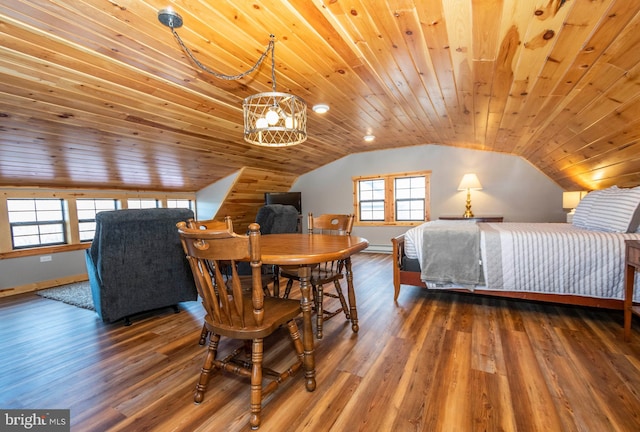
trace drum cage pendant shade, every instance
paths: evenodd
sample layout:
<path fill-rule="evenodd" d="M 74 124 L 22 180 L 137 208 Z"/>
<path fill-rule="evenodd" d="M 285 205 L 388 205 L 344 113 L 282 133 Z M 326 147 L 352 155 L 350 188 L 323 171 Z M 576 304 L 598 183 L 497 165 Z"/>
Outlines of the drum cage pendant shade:
<path fill-rule="evenodd" d="M 275 60 L 275 44 L 274 35 L 270 35 L 270 43 L 253 67 L 246 71 L 237 75 L 227 75 L 216 72 L 198 61 L 189 48 L 188 49 L 174 28 L 182 27 L 183 22 L 182 17 L 170 8 L 158 11 L 158 20 L 164 25 L 169 27 L 181 47 L 193 62 L 202 70 L 213 75 L 218 78 L 228 80 L 238 80 L 250 74 L 257 69 L 269 53 L 271 54 L 272 91 L 255 94 L 244 99 L 243 104 L 244 132 L 244 140 L 249 143 L 261 146 L 274 147 L 281 147 L 292 146 L 304 142 L 307 138 L 306 127 L 307 123 L 306 102 L 300 97 L 290 94 L 276 91 Z"/>
<path fill-rule="evenodd" d="M 306 140 L 306 103 L 300 98 L 291 94 L 276 92 L 266 92 L 247 97 L 243 102 L 244 120 L 244 140 L 253 144 L 264 146 L 289 146 L 301 143 Z"/>

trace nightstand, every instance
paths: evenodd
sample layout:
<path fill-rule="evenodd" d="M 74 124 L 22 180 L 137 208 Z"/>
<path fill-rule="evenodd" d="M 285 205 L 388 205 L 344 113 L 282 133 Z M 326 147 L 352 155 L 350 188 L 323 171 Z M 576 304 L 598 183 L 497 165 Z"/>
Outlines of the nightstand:
<path fill-rule="evenodd" d="M 636 270 L 640 269 L 640 240 L 625 240 L 625 260 L 626 264 L 625 271 L 625 286 L 624 309 L 624 340 L 629 342 L 631 329 L 632 314 L 636 314 L 640 315 L 640 306 L 634 305 L 633 300 L 635 274 Z"/>
<path fill-rule="evenodd" d="M 495 216 L 473 217 L 467 218 L 460 216 L 442 216 L 438 218 L 441 220 L 472 220 L 478 222 L 490 222 L 499 223 L 503 222 L 503 216 Z"/>

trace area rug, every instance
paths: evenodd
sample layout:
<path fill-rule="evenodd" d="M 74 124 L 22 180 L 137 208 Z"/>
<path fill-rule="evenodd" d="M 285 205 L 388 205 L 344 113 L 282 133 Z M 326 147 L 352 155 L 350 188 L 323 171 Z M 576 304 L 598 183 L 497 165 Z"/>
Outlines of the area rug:
<path fill-rule="evenodd" d="M 37 290 L 36 294 L 43 297 L 54 300 L 61 301 L 68 304 L 91 310 L 95 310 L 92 298 L 90 285 L 88 281 L 84 281 L 38 291 Z"/>

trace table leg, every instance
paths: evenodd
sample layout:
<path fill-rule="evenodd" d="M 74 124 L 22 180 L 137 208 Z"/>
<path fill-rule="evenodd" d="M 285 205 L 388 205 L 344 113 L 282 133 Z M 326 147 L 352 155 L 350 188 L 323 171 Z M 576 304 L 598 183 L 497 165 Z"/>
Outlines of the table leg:
<path fill-rule="evenodd" d="M 314 341 L 314 337 L 312 327 L 312 297 L 310 280 L 311 270 L 309 266 L 304 266 L 299 269 L 301 296 L 301 306 L 303 318 L 303 334 L 304 362 L 303 367 L 305 372 L 306 384 L 307 391 L 314 391 L 316 387 L 315 372 Z"/>
<path fill-rule="evenodd" d="M 351 265 L 351 261 L 350 256 L 344 260 L 345 266 L 347 283 L 348 293 L 349 306 L 350 310 L 350 317 L 352 325 L 352 331 L 357 333 L 359 329 L 357 312 L 356 303 L 356 299 L 355 292 L 353 284 L 353 277 Z"/>
<path fill-rule="evenodd" d="M 631 329 L 632 313 L 632 308 L 634 285 L 635 267 L 627 264 L 625 274 L 625 286 L 624 309 L 624 340 L 629 342 L 630 338 Z"/>

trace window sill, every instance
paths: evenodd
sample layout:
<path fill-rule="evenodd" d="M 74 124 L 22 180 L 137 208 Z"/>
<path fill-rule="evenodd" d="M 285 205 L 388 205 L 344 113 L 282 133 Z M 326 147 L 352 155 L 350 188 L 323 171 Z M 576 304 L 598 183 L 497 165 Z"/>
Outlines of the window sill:
<path fill-rule="evenodd" d="M 91 247 L 91 242 L 83 243 L 66 245 L 48 246 L 35 248 L 23 249 L 0 253 L 0 260 L 7 259 L 48 254 L 63 252 L 67 252 L 87 249 Z"/>

